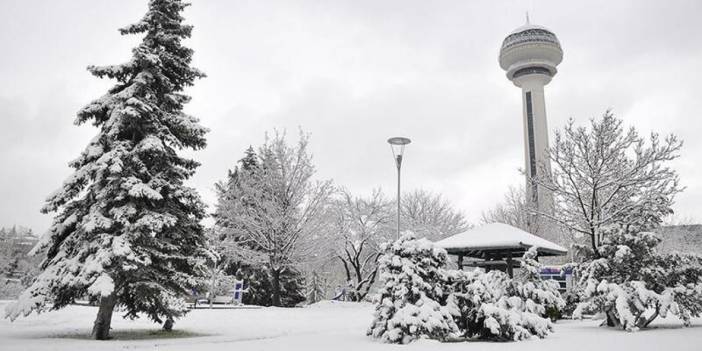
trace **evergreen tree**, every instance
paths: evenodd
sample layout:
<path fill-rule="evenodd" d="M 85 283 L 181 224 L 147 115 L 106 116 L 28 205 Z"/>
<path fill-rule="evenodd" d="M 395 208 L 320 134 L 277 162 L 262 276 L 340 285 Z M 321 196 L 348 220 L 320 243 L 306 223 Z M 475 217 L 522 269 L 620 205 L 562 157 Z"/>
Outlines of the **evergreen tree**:
<path fill-rule="evenodd" d="M 248 146 L 250 147 L 246 149 L 245 153 L 245 157 L 240 160 L 241 168 L 245 170 L 251 170 L 255 169 L 258 165 L 258 160 L 257 155 L 254 150 L 252 146 Z"/>
<path fill-rule="evenodd" d="M 447 302 L 447 307 L 451 312 L 463 336 L 471 338 L 476 338 L 500 341 L 515 341 L 528 339 L 534 336 L 542 338 L 553 330 L 550 320 L 541 316 L 545 313 L 545 302 L 557 303 L 562 306 L 562 301 L 557 292 L 553 294 L 530 283 L 511 279 L 507 274 L 494 270 L 486 273 L 476 270 L 474 271 L 451 271 L 448 279 L 450 293 Z"/>
<path fill-rule="evenodd" d="M 247 293 L 243 295 L 242 302 L 247 305 L 272 306 L 272 289 L 270 283 L 270 279 L 267 271 L 264 267 L 248 264 L 238 261 L 236 263 L 231 265 L 231 274 L 244 281 L 247 291 Z"/>
<path fill-rule="evenodd" d="M 512 341 L 528 339 L 534 336 L 542 338 L 553 330 L 551 322 L 546 317 L 548 310 L 560 310 L 566 305 L 557 290 L 558 284 L 553 281 L 542 280 L 539 274 L 540 266 L 536 260 L 537 252 L 535 248 L 531 248 L 524 255 L 522 259 L 523 274 L 519 278 L 511 279 L 503 272 L 493 270 L 486 273 L 478 270 L 468 271 L 449 271 L 446 289 L 449 293 L 447 305 L 464 337 L 503 341 Z"/>
<path fill-rule="evenodd" d="M 243 280 L 246 287 L 247 293 L 243 295 L 242 302 L 248 305 L 273 306 L 273 296 L 274 292 L 271 280 L 270 269 L 267 263 L 255 264 L 241 260 L 232 260 L 225 271 L 225 273 L 238 279 Z M 305 300 L 305 283 L 301 272 L 292 268 L 286 268 L 280 275 L 281 293 L 280 307 L 293 307 Z"/>
<path fill-rule="evenodd" d="M 265 265 L 262 261 L 252 263 L 250 259 L 246 259 L 245 256 L 251 255 L 257 256 L 255 245 L 246 239 L 245 235 L 235 231 L 227 230 L 237 225 L 232 217 L 227 215 L 235 205 L 243 201 L 240 185 L 240 178 L 242 174 L 252 172 L 258 168 L 259 160 L 252 146 L 245 150 L 245 156 L 237 162 L 233 169 L 228 171 L 227 181 L 221 181 L 215 184 L 218 200 L 214 214 L 215 226 L 213 232 L 212 244 L 220 250 L 220 259 L 226 261 L 225 273 L 234 276 L 244 281 L 247 291 L 241 299 L 244 304 L 250 305 L 271 306 L 271 301 L 269 280 Z"/>
<path fill-rule="evenodd" d="M 307 303 L 311 304 L 319 302 L 326 298 L 326 287 L 327 283 L 325 279 L 319 275 L 316 271 L 313 271 L 309 280 L 309 283 L 307 287 Z"/>
<path fill-rule="evenodd" d="M 230 211 L 236 202 L 243 201 L 240 180 L 242 173 L 251 173 L 258 169 L 259 165 L 258 156 L 251 145 L 245 152 L 245 156 L 237 162 L 233 170 L 228 171 L 227 180 L 218 182 L 214 185 L 217 192 L 218 200 L 214 216 L 216 228 L 223 229 L 236 225 L 232 221 L 232 217 L 226 214 Z M 241 235 L 235 235 L 240 233 L 233 233 L 229 230 L 218 230 L 217 234 L 224 237 L 232 238 L 237 242 L 245 240 Z"/>
<path fill-rule="evenodd" d="M 447 254 L 445 250 L 436 247 L 426 239 L 415 239 L 414 234 L 408 233 L 390 245 L 385 245 L 385 251 L 379 260 L 380 270 L 380 287 L 373 322 L 367 334 L 384 342 L 405 344 L 421 337 L 442 340 L 458 333 L 458 328 L 447 308 L 442 303 L 444 299 L 444 283 L 447 279 L 445 271 L 441 267 L 446 264 Z"/>
<path fill-rule="evenodd" d="M 286 267 L 279 273 L 280 289 L 280 306 L 285 307 L 292 307 L 297 305 L 306 300 L 305 291 L 306 283 L 303 274 L 299 270 L 294 267 Z M 274 298 L 275 291 L 271 289 L 271 296 Z"/>
<path fill-rule="evenodd" d="M 80 156 L 69 164 L 76 170 L 60 189 L 49 197 L 42 212 L 58 212 L 42 246 L 47 255 L 40 274 L 15 304 L 9 306 L 5 312 L 10 319 L 36 311 L 60 309 L 88 293 L 100 306 L 93 330 L 95 339 L 108 339 L 114 306 L 119 306 L 129 319 L 144 314 L 157 323 L 165 321 L 164 328 L 171 329 L 174 318 L 182 316 L 187 310 L 183 300 L 184 295 L 201 283 L 204 273 L 205 239 L 200 221 L 205 215 L 204 206 L 195 190 L 183 184 L 193 174 L 199 163 L 179 156 L 177 150 L 205 148 L 206 129 L 199 125 L 197 119 L 184 113 L 183 107 L 190 99 L 183 90 L 205 75 L 190 66 L 193 51 L 181 44 L 191 34 L 192 26 L 183 24 L 181 13 L 188 4 L 180 0 L 150 0 L 146 15 L 137 23 L 120 29 L 121 35 L 136 34 L 145 36 L 127 63 L 103 67 L 91 66 L 87 68 L 96 77 L 116 79 L 117 84 L 104 95 L 78 112 L 76 124 L 91 123 L 100 130 Z"/>
<path fill-rule="evenodd" d="M 532 247 L 523 254 L 521 262 L 522 272 L 521 277 L 513 279 L 512 283 L 509 289 L 509 293 L 514 296 L 519 296 L 525 301 L 523 310 L 529 312 L 534 313 L 540 316 L 547 316 L 555 319 L 565 306 L 565 301 L 558 290 L 560 285 L 554 280 L 543 280 L 540 273 L 543 266 L 538 261 L 538 252 L 536 247 Z"/>
<path fill-rule="evenodd" d="M 580 283 L 583 288 L 581 293 L 583 300 L 574 313 L 575 318 L 586 312 L 601 312 L 606 314 L 607 318 L 605 322 L 608 326 L 619 327 L 628 331 L 633 331 L 647 326 L 659 316 L 665 317 L 669 312 L 677 315 L 685 325 L 689 325 L 691 318 L 702 316 L 702 257 L 698 255 L 674 254 L 665 255 L 657 253 L 656 248 L 660 240 L 655 234 L 648 232 L 632 232 L 624 228 L 617 228 L 610 231 L 598 252 L 600 258 L 584 263 L 579 269 Z"/>
<path fill-rule="evenodd" d="M 529 250 L 524 257 L 527 272 L 519 279 L 510 279 L 508 275 L 499 271 L 483 272 L 479 270 L 469 271 L 443 269 L 447 258 L 447 252 L 425 239 L 416 240 L 412 235 L 406 235 L 386 248 L 380 259 L 380 288 L 373 323 L 367 334 L 386 342 L 406 343 L 422 337 L 441 340 L 454 339 L 459 336 L 503 341 L 524 340 L 533 336 L 544 337 L 553 330 L 552 323 L 545 316 L 548 307 L 559 309 L 563 307 L 564 303 L 555 285 L 541 279 L 538 274 L 539 264 L 535 261 L 537 250 Z"/>

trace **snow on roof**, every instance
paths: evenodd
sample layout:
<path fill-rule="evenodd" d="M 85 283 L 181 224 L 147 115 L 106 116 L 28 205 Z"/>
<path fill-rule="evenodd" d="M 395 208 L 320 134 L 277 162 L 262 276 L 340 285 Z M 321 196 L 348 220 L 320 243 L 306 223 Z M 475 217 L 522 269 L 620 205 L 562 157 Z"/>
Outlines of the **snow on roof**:
<path fill-rule="evenodd" d="M 517 228 L 503 223 L 489 223 L 452 236 L 439 241 L 434 244 L 450 252 L 458 250 L 485 250 L 508 249 L 522 249 L 534 246 L 541 252 L 547 252 L 552 254 L 563 255 L 567 253 L 567 250 L 561 246 Z"/>
<path fill-rule="evenodd" d="M 538 29 L 547 31 L 551 33 L 553 33 L 551 30 L 546 27 L 538 25 L 527 23 L 513 30 L 509 35 L 510 35 L 533 29 Z"/>

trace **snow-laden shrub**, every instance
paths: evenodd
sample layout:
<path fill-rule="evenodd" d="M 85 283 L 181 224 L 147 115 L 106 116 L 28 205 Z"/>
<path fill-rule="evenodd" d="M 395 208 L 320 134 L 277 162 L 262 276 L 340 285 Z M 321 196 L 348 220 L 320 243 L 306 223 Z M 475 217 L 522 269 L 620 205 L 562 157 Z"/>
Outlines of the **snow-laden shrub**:
<path fill-rule="evenodd" d="M 447 261 L 447 251 L 436 247 L 426 239 L 416 239 L 413 233 L 405 233 L 400 239 L 389 245 L 385 245 L 383 254 L 379 259 L 380 285 L 373 323 L 366 334 L 389 343 L 408 343 L 421 337 L 443 340 L 456 334 L 458 330 L 452 316 L 443 304 L 444 295 L 445 271 L 441 268 Z"/>
<path fill-rule="evenodd" d="M 510 294 L 522 297 L 528 307 L 526 311 L 545 316 L 551 311 L 561 311 L 565 306 L 565 301 L 558 290 L 559 286 L 556 281 L 542 279 L 540 273 L 541 269 L 541 265 L 537 260 L 538 253 L 535 247 L 531 247 L 523 256 L 521 266 L 523 273 L 521 279 L 513 279 Z"/>
<path fill-rule="evenodd" d="M 452 291 L 448 298 L 447 304 L 462 334 L 467 337 L 496 340 L 521 340 L 536 336 L 542 338 L 553 330 L 550 320 L 544 317 L 548 308 L 561 309 L 565 304 L 552 281 L 545 281 L 540 278 L 538 264 L 535 260 L 536 250 L 525 253 L 524 261 L 525 273 L 521 279 L 510 279 L 505 273 L 497 271 L 484 272 L 480 271 L 451 271 L 449 282 Z"/>
<path fill-rule="evenodd" d="M 520 298 L 507 295 L 507 288 L 510 283 L 507 275 L 501 272 L 493 271 L 486 273 L 479 271 L 464 272 L 460 271 L 451 271 L 452 291 L 448 298 L 447 305 L 464 337 L 499 340 L 520 340 L 529 338 L 532 334 L 530 330 L 542 328 L 530 328 L 529 321 L 541 319 L 548 329 L 548 321 L 532 313 L 526 319 L 520 308 L 523 302 Z"/>
<path fill-rule="evenodd" d="M 384 248 L 384 253 L 379 260 L 381 285 L 373 323 L 367 334 L 386 342 L 397 343 L 407 343 L 422 337 L 443 340 L 456 337 L 463 337 L 505 341 L 527 339 L 533 336 L 543 337 L 553 330 L 551 321 L 544 317 L 548 308 L 561 309 L 565 305 L 554 282 L 541 280 L 535 250 L 525 253 L 525 272 L 520 279 L 511 279 L 504 272 L 492 271 L 487 273 L 479 271 L 446 270 L 442 268 L 447 260 L 446 251 L 435 246 L 425 239 L 416 239 L 410 234 Z"/>
<path fill-rule="evenodd" d="M 702 313 L 702 260 L 701 256 L 680 254 L 664 255 L 658 254 L 654 247 L 661 241 L 655 234 L 646 232 L 634 233 L 618 229 L 609 233 L 607 241 L 599 248 L 599 257 L 584 264 L 579 268 L 582 302 L 574 312 L 574 317 L 581 317 L 583 313 L 604 313 L 607 318 L 605 322 L 608 326 L 619 327 L 628 331 L 634 331 L 647 326 L 659 316 L 664 317 L 671 313 L 679 317 L 688 326 L 692 317 L 699 317 Z"/>
<path fill-rule="evenodd" d="M 573 314 L 581 302 L 581 295 L 576 289 L 572 289 L 567 291 L 561 295 L 565 303 L 564 308 L 559 311 L 560 318 L 569 318 L 567 319 L 573 318 Z"/>

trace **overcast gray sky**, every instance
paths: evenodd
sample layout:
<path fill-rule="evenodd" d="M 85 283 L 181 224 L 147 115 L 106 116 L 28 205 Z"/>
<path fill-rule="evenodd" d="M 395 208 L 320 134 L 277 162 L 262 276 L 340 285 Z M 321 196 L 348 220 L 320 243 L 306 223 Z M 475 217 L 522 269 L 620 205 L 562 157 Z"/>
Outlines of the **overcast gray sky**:
<path fill-rule="evenodd" d="M 188 44 L 195 49 L 194 64 L 209 75 L 188 92 L 194 97 L 187 109 L 211 129 L 208 148 L 194 155 L 203 164 L 192 182 L 209 204 L 214 202 L 213 183 L 222 178 L 248 146 L 262 143 L 265 131 L 286 127 L 293 138 L 299 126 L 312 134 L 311 145 L 320 178 L 328 178 L 360 194 L 380 186 L 392 197 L 396 172 L 386 138 L 400 134 L 412 138 L 403 167 L 403 189 L 424 188 L 442 193 L 473 220 L 501 200 L 509 185 L 522 186 L 523 149 L 520 91 L 506 79 L 496 60 L 503 36 L 524 23 L 524 12 L 530 10 L 532 22 L 551 28 L 561 40 L 565 57 L 554 80 L 545 88 L 549 128 L 561 128 L 570 116 L 581 124 L 609 108 L 641 132 L 676 133 L 686 141 L 681 158 L 674 163 L 688 189 L 676 199 L 677 217 L 702 222 L 702 93 L 699 88 L 702 77 L 702 1 L 692 1 L 328 1 L 196 0 L 184 15 L 196 28 Z M 43 232 L 52 217 L 38 213 L 43 201 L 70 173 L 67 163 L 78 155 L 97 131 L 89 126 L 75 127 L 72 122 L 79 107 L 102 95 L 114 82 L 96 79 L 85 70 L 87 64 L 116 64 L 127 60 L 139 38 L 120 36 L 116 29 L 142 18 L 147 0 L 0 0 L 0 225 L 26 225 Z"/>

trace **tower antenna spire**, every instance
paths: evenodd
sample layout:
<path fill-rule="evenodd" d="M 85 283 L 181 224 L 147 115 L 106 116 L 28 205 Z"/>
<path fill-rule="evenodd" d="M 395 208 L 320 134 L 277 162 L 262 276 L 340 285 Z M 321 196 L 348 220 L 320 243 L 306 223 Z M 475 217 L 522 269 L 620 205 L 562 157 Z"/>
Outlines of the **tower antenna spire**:
<path fill-rule="evenodd" d="M 526 24 L 530 24 L 529 12 L 527 10 L 526 13 Z"/>

